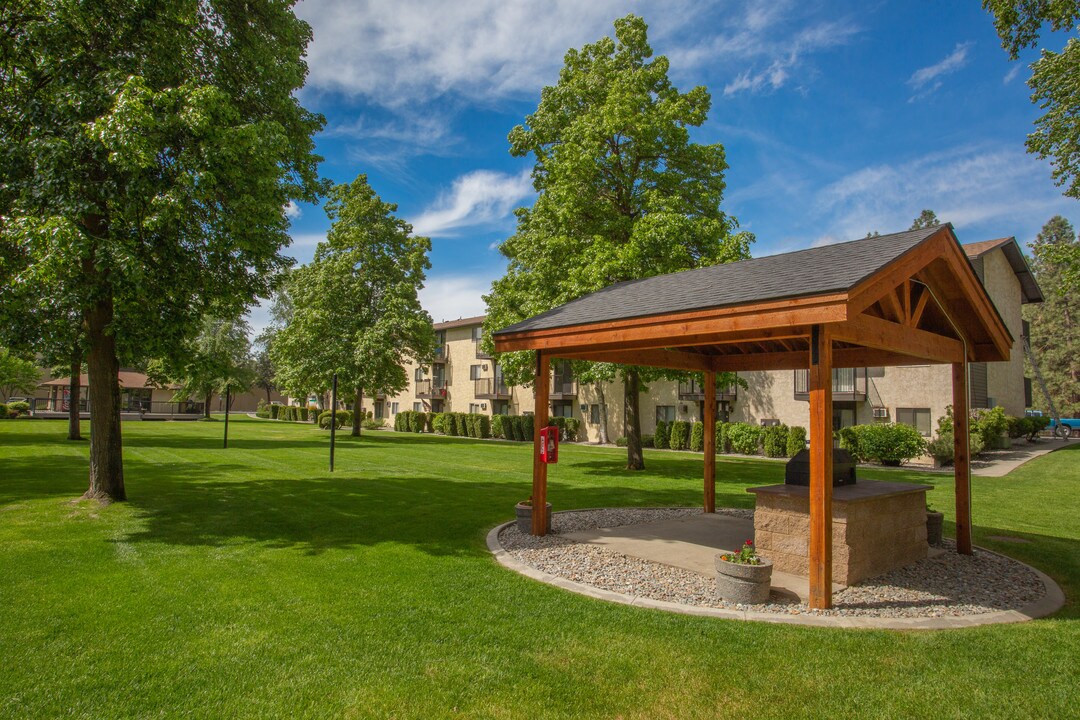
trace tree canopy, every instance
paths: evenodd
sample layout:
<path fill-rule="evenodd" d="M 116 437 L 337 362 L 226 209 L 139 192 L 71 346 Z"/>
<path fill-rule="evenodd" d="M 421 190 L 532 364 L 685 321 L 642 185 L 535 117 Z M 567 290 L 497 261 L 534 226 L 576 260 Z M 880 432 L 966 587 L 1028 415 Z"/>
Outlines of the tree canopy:
<path fill-rule="evenodd" d="M 278 384 L 294 396 L 326 391 L 335 373 L 340 385 L 354 392 L 353 434 L 360 434 L 360 407 L 364 389 L 374 393 L 398 394 L 409 385 L 403 365 L 408 361 L 430 361 L 435 346 L 431 317 L 419 306 L 418 291 L 423 285 L 431 246 L 429 238 L 413 235 L 411 225 L 394 216 L 398 206 L 383 202 L 361 174 L 351 183 L 332 187 L 325 208 L 332 224 L 326 240 L 318 245 L 311 263 L 292 272 L 286 284 L 285 300 L 280 301 L 284 324 L 271 338 L 270 353 Z"/>
<path fill-rule="evenodd" d="M 235 317 L 258 296 L 268 296 L 274 277 L 292 262 L 280 252 L 288 244 L 286 206 L 290 201 L 314 201 L 320 192 L 312 136 L 323 124 L 323 118 L 304 109 L 293 95 L 306 78 L 305 48 L 311 37 L 310 27 L 295 17 L 288 2 L 240 3 L 229 0 L 71 3 L 58 0 L 26 0 L 0 4 L 0 160 L 3 257 L 11 270 L 9 287 L 38 286 L 74 299 L 86 334 L 92 417 L 89 497 L 124 499 L 117 375 L 119 363 L 177 354 L 205 316 Z"/>
<path fill-rule="evenodd" d="M 1027 136 L 1026 146 L 1029 152 L 1036 154 L 1042 159 L 1050 158 L 1056 183 L 1065 187 L 1064 195 L 1080 199 L 1080 40 L 1071 36 L 1060 53 L 1044 48 L 1039 59 L 1031 65 L 1033 73 L 1027 84 L 1033 90 L 1031 98 L 1045 113 L 1035 121 L 1035 131 Z M 1037 47 L 1044 28 L 1048 26 L 1051 31 L 1080 31 L 1080 0 L 983 0 L 983 7 L 994 15 L 996 30 L 1011 60 L 1018 60 L 1021 50 Z"/>
<path fill-rule="evenodd" d="M 689 129 L 704 123 L 712 102 L 704 86 L 681 93 L 668 78 L 669 62 L 664 56 L 653 57 L 644 20 L 630 14 L 615 22 L 615 35 L 567 52 L 557 85 L 543 88 L 538 108 L 508 134 L 512 156 L 534 156 L 533 183 L 538 195 L 533 207 L 517 210 L 517 232 L 499 246 L 508 263 L 506 275 L 495 282 L 486 297 L 485 347 L 492 350 L 491 332 L 616 282 L 747 258 L 753 235 L 736 231 L 737 221 L 720 209 L 727 166 L 723 145 L 691 143 Z M 618 367 L 626 387 L 628 467 L 643 468 L 637 406 L 643 368 Z M 509 382 L 530 382 L 534 363 L 531 353 L 513 353 L 498 357 Z"/>
<path fill-rule="evenodd" d="M 918 217 L 915 218 L 909 230 L 915 230 L 928 228 L 940 224 L 935 212 L 929 209 L 923 209 Z"/>
<path fill-rule="evenodd" d="M 40 373 L 34 362 L 26 358 L 20 357 L 5 347 L 0 347 L 0 392 L 4 401 L 13 396 L 23 393 L 31 393 L 36 389 L 40 379 Z"/>
<path fill-rule="evenodd" d="M 1045 298 L 1043 303 L 1025 305 L 1024 312 L 1031 325 L 1029 341 L 1040 365 L 1042 374 L 1057 411 L 1066 417 L 1080 417 L 1080 297 L 1077 283 L 1068 280 L 1065 266 L 1059 261 L 1068 249 L 1075 253 L 1080 244 L 1075 230 L 1069 221 L 1060 216 L 1055 216 L 1043 226 L 1032 247 L 1034 256 L 1032 267 Z M 1049 408 L 1041 393 L 1036 392 L 1033 399 L 1036 407 L 1048 412 Z"/>
<path fill-rule="evenodd" d="M 173 400 L 183 401 L 193 397 L 204 399 L 204 416 L 209 418 L 211 401 L 214 394 L 247 392 L 255 380 L 251 356 L 250 327 L 245 320 L 208 317 L 203 320 L 199 334 L 186 344 L 181 360 L 170 359 L 152 365 L 150 376 L 160 382 L 169 381 L 180 385 Z"/>

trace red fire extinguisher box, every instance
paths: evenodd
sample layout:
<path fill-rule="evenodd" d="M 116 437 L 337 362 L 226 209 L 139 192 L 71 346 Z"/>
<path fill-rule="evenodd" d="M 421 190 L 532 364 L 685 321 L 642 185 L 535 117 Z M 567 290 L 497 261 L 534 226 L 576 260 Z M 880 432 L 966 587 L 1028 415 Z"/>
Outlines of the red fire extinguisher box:
<path fill-rule="evenodd" d="M 557 427 L 551 426 L 540 429 L 540 460 L 545 463 L 552 464 L 558 462 L 558 450 L 559 432 Z"/>

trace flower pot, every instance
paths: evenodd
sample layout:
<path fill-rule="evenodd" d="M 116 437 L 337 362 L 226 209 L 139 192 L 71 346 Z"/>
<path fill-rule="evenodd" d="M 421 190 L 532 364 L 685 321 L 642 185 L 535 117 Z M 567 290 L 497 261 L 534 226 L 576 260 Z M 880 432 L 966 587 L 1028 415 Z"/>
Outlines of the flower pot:
<path fill-rule="evenodd" d="M 760 565 L 733 563 L 722 559 L 719 553 L 714 560 L 717 571 L 717 594 L 724 601 L 745 604 L 758 604 L 767 602 L 769 598 L 773 565 L 770 561 L 763 559 Z"/>
<path fill-rule="evenodd" d="M 524 503 L 519 503 L 515 506 L 516 514 L 516 522 L 519 531 L 524 534 L 531 534 L 532 530 L 532 505 Z M 552 508 L 551 503 L 546 503 L 547 528 L 551 530 L 551 524 Z"/>
<path fill-rule="evenodd" d="M 944 514 L 940 512 L 931 511 L 927 511 L 927 541 L 930 546 L 940 546 L 942 543 L 943 527 Z"/>

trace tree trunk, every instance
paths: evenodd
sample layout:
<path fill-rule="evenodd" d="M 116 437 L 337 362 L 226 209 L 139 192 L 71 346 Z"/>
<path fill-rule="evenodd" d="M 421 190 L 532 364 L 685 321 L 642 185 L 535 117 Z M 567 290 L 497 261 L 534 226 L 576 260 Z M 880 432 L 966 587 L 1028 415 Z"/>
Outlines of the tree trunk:
<path fill-rule="evenodd" d="M 67 439 L 77 441 L 83 439 L 81 435 L 79 406 L 81 399 L 80 394 L 81 388 L 80 377 L 81 373 L 82 357 L 80 352 L 73 351 L 71 358 L 69 389 L 69 410 L 68 414 L 69 424 Z"/>
<path fill-rule="evenodd" d="M 115 338 L 112 333 L 113 307 L 111 292 L 107 291 L 83 314 L 87 340 L 88 390 L 90 417 L 90 450 L 89 487 L 83 497 L 107 501 L 126 501 L 123 472 L 120 408 L 121 396 L 118 376 L 119 368 Z M 92 263 L 88 263 L 91 267 L 89 271 L 94 272 Z"/>
<path fill-rule="evenodd" d="M 355 388 L 355 394 L 352 421 L 352 428 L 351 435 L 358 437 L 361 435 L 362 408 L 363 391 L 361 387 Z"/>
<path fill-rule="evenodd" d="M 603 382 L 597 382 L 595 384 L 600 412 L 600 422 L 598 430 L 598 440 L 600 444 L 607 444 L 609 440 L 607 429 L 607 424 L 608 420 L 607 413 L 606 399 Z"/>
<path fill-rule="evenodd" d="M 203 413 L 204 419 L 209 420 L 211 416 L 210 407 L 213 395 L 212 391 L 207 391 L 205 395 L 204 409 Z"/>
<path fill-rule="evenodd" d="M 627 442 L 627 469 L 634 470 L 641 470 L 645 468 L 641 443 L 641 435 L 639 409 L 640 379 L 638 370 L 633 368 L 625 371 L 624 376 L 624 397 L 625 431 Z"/>
<path fill-rule="evenodd" d="M 271 390 L 269 386 L 268 385 L 265 389 L 266 395 L 266 401 L 267 405 L 271 404 Z M 305 405 L 306 407 L 306 403 L 305 401 Z"/>

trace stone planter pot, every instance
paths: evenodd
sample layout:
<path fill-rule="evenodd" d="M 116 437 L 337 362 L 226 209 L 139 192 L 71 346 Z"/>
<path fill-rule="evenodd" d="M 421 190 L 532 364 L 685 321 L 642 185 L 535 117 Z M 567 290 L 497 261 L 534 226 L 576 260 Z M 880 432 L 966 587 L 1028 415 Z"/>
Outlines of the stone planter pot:
<path fill-rule="evenodd" d="M 524 503 L 519 503 L 515 506 L 516 514 L 516 521 L 517 527 L 522 534 L 531 534 L 532 530 L 532 505 Z M 551 526 L 552 507 L 551 503 L 546 503 L 547 526 L 550 532 Z"/>
<path fill-rule="evenodd" d="M 717 571 L 717 594 L 721 599 L 729 602 L 745 604 L 758 604 L 767 602 L 769 598 L 773 566 L 771 561 L 763 559 L 760 565 L 733 563 L 721 559 L 719 553 L 714 560 Z"/>
<path fill-rule="evenodd" d="M 927 511 L 927 541 L 930 546 L 940 546 L 942 543 L 944 514 L 940 512 L 931 511 Z"/>

